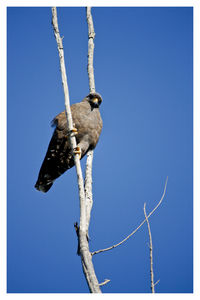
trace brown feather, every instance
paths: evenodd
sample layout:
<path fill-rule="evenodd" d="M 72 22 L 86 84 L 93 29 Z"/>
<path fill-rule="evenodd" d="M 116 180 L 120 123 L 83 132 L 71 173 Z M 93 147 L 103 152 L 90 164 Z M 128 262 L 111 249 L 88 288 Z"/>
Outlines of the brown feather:
<path fill-rule="evenodd" d="M 48 147 L 48 149 L 40 170 L 37 182 L 36 183 L 35 188 L 40 191 L 47 192 L 53 184 L 54 180 L 62 174 L 69 169 L 74 166 L 74 160 L 72 155 L 68 136 L 66 116 L 64 111 L 57 115 L 54 119 L 52 123 L 56 127 Z M 100 94 L 94 93 L 96 94 L 90 94 L 79 103 L 73 104 L 71 107 L 72 117 L 74 125 L 78 132 L 76 136 L 77 146 L 81 148 L 81 158 L 83 158 L 88 151 L 94 149 L 99 139 L 100 134 L 102 129 L 102 121 L 98 106 L 94 108 L 92 100 L 96 97 L 99 97 L 99 106 L 102 100 Z"/>

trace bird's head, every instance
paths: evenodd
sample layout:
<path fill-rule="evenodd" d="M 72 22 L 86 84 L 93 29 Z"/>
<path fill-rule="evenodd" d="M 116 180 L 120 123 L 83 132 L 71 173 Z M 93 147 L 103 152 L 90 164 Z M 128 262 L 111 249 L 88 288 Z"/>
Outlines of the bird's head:
<path fill-rule="evenodd" d="M 98 108 L 100 105 L 102 101 L 102 99 L 101 95 L 95 92 L 96 93 L 91 93 L 87 96 L 86 97 L 87 100 L 90 104 L 92 108 Z"/>

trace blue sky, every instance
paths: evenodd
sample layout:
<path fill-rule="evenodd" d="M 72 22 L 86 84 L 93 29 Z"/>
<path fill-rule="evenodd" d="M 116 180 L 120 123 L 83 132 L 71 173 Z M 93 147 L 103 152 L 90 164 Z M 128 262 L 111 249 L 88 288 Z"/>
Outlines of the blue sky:
<path fill-rule="evenodd" d="M 93 177 L 94 202 L 90 230 L 90 247 L 92 251 L 107 247 L 120 241 L 143 221 L 143 204 L 147 202 L 147 211 L 151 210 L 161 198 L 166 177 L 169 177 L 166 195 L 162 204 L 150 220 L 154 249 L 154 269 L 155 281 L 160 280 L 156 288 L 157 293 L 189 293 L 193 291 L 193 235 L 192 231 L 193 189 L 193 171 L 192 166 L 193 156 L 192 139 L 193 123 L 193 45 L 193 11 L 190 7 L 168 8 L 96 8 L 92 10 L 96 35 L 94 64 L 95 70 L 96 89 L 103 97 L 101 112 L 104 124 L 100 140 L 95 151 Z M 8 157 L 7 168 L 8 172 L 7 235 L 8 258 L 7 271 L 7 289 L 9 293 L 87 293 L 88 289 L 81 268 L 80 258 L 76 255 L 77 241 L 73 223 L 79 220 L 79 205 L 75 169 L 70 170 L 57 180 L 47 195 L 36 191 L 34 185 L 52 133 L 50 123 L 54 116 L 64 109 L 64 101 L 57 49 L 51 25 L 51 8 L 17 8 L 9 7 L 7 12 L 8 72 L 7 107 Z M 148 236 L 147 228 L 145 224 L 136 235 L 121 246 L 109 252 L 97 255 L 93 259 L 99 282 L 108 277 L 112 281 L 101 289 L 106 293 L 150 293 L 150 288 Z M 89 92 L 87 73 L 87 26 L 85 18 L 85 8 L 58 8 L 58 18 L 61 35 L 64 35 L 64 48 L 71 104 L 80 101 Z M 84 170 L 84 159 L 82 165 Z"/>

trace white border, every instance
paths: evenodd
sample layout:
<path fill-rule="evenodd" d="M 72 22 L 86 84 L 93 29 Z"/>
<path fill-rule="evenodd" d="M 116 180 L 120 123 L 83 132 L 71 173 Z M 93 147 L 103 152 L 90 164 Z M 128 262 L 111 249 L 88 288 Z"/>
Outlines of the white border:
<path fill-rule="evenodd" d="M 40 0 L 30 1 L 22 1 L 6 0 L 0 2 L 0 20 L 1 24 L 0 29 L 1 44 L 0 51 L 0 75 L 1 80 L 0 95 L 0 117 L 1 139 L 0 165 L 1 167 L 1 184 L 0 217 L 0 227 L 1 231 L 0 236 L 0 292 L 0 296 L 2 300 L 7 297 L 11 297 L 20 298 L 24 297 L 29 299 L 32 297 L 49 297 L 47 298 L 68 297 L 72 298 L 79 296 L 84 297 L 93 296 L 95 295 L 84 294 L 11 294 L 7 294 L 6 291 L 6 177 L 7 179 L 6 170 L 6 131 L 5 129 L 7 125 L 6 110 L 6 73 L 6 47 L 7 43 L 6 36 L 6 7 L 9 6 L 39 6 L 85 6 L 89 5 L 94 6 L 152 6 L 169 7 L 190 6 L 194 6 L 194 163 L 194 222 L 195 226 L 194 233 L 194 254 L 195 252 L 194 261 L 194 295 L 188 294 L 179 294 L 182 297 L 195 297 L 200 295 L 200 287 L 199 280 L 200 276 L 199 272 L 200 268 L 200 261 L 199 257 L 200 253 L 200 245 L 199 241 L 200 231 L 199 219 L 200 207 L 200 194 L 199 190 L 200 180 L 200 124 L 200 94 L 199 90 L 200 80 L 200 61 L 199 57 L 200 51 L 200 6 L 199 1 L 178 0 L 170 1 L 161 0 L 157 1 L 133 1 L 118 1 L 120 0 L 112 1 L 69 1 L 65 0 L 49 1 Z M 139 297 L 150 296 L 149 294 L 113 294 L 117 297 Z M 103 294 L 102 297 L 111 297 L 112 294 Z M 168 294 L 159 294 L 159 297 L 168 297 Z M 170 297 L 177 297 L 178 294 L 170 294 Z M 98 297 L 101 295 L 96 295 L 94 296 Z"/>
<path fill-rule="evenodd" d="M 149 0 L 145 0 L 147 1 L 142 0 L 138 1 L 134 0 L 128 0 L 130 1 L 124 0 L 125 1 L 120 0 L 110 1 L 102 0 L 96 1 L 98 0 L 89 0 L 85 1 L 77 0 L 70 1 L 72 0 L 41 0 L 29 1 L 5 0 L 3 4 L 0 5 L 3 6 L 23 6 L 27 7 L 29 6 L 33 7 L 50 6 L 73 6 L 71 7 L 78 6 L 100 6 L 104 7 L 109 6 L 121 7 L 128 6 L 133 7 L 133 6 L 137 7 L 147 6 L 145 7 L 152 6 L 165 7 L 169 6 L 173 7 L 184 6 L 198 6 L 197 3 L 199 1 L 191 0 L 153 0 L 155 1 Z"/>
<path fill-rule="evenodd" d="M 6 46 L 7 42 L 6 37 L 6 7 L 0 3 L 0 23 L 1 21 L 0 30 L 1 43 L 0 50 L 0 79 L 1 77 L 0 84 L 1 82 L 0 89 L 0 130 L 1 128 L 0 137 L 0 168 L 1 172 L 0 187 L 1 194 L 0 201 L 0 227 L 1 231 L 0 236 L 1 241 L 0 242 L 0 260 L 1 258 L 0 265 L 0 294 L 2 290 L 5 291 L 6 283 L 6 263 L 7 259 L 6 252 L 6 232 L 7 234 L 6 225 L 6 184 L 7 180 L 6 167 L 7 156 L 6 141 L 6 127 L 7 122 L 6 99 L 6 80 L 7 76 L 6 69 Z"/>

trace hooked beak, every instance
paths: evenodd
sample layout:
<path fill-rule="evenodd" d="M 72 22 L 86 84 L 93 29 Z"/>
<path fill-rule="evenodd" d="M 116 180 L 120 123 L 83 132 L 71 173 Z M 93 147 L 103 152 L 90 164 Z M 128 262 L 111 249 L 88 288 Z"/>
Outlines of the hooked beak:
<path fill-rule="evenodd" d="M 93 102 L 95 106 L 98 106 L 98 98 L 95 98 L 91 101 Z"/>
<path fill-rule="evenodd" d="M 94 108 L 98 108 L 99 106 L 99 102 L 98 98 L 93 98 L 92 101 L 92 105 Z"/>

